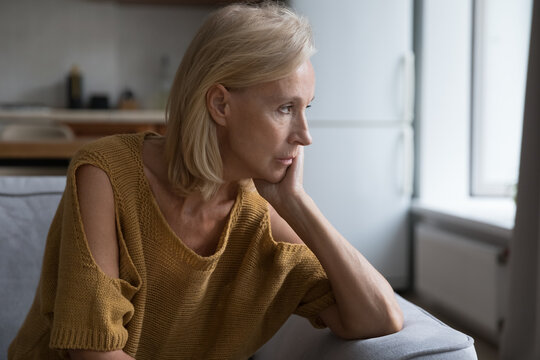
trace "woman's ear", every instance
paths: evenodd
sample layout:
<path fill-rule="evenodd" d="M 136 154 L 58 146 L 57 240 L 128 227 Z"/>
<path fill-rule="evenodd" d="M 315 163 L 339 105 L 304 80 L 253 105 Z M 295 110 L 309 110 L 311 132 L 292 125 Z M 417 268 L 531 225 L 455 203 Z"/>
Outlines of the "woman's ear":
<path fill-rule="evenodd" d="M 229 114 L 229 101 L 230 95 L 227 89 L 221 84 L 213 84 L 207 92 L 206 97 L 206 102 L 207 108 L 211 116 L 216 123 L 222 126 L 227 126 L 227 118 Z"/>

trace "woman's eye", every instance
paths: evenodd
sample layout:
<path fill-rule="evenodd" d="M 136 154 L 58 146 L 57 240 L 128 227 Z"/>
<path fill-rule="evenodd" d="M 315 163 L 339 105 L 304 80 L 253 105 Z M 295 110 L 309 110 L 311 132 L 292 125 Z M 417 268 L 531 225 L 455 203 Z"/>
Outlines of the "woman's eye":
<path fill-rule="evenodd" d="M 279 111 L 284 114 L 291 114 L 293 106 L 291 105 L 284 105 L 279 108 Z"/>

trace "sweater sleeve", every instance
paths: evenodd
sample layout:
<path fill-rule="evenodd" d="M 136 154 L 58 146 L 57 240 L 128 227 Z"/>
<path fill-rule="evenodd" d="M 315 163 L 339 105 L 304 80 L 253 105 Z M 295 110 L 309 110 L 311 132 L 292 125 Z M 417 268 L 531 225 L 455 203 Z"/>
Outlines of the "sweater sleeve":
<path fill-rule="evenodd" d="M 51 321 L 51 332 L 49 346 L 55 349 L 85 349 L 99 351 L 109 351 L 121 349 L 125 346 L 128 338 L 127 324 L 133 315 L 134 309 L 131 300 L 140 287 L 140 281 L 135 281 L 138 277 L 125 248 L 125 242 L 117 225 L 117 236 L 120 249 L 121 274 L 119 279 L 111 278 L 102 271 L 95 262 L 89 249 L 84 230 L 78 201 L 75 177 L 75 172 L 78 166 L 87 163 L 100 167 L 105 166 L 88 154 L 80 153 L 73 159 L 68 172 L 66 187 L 58 213 L 53 222 L 48 240 L 56 246 L 51 246 L 52 251 L 45 252 L 44 269 L 54 269 L 42 279 L 41 291 L 44 299 L 50 299 L 43 302 L 43 310 Z M 117 224 L 118 226 L 118 210 L 116 210 Z"/>
<path fill-rule="evenodd" d="M 331 289 L 330 283 L 324 270 L 317 258 L 305 245 L 301 263 L 298 264 L 295 270 L 295 277 L 303 283 L 304 294 L 300 303 L 294 313 L 308 319 L 314 328 L 325 328 L 326 326 L 319 316 L 320 312 L 335 303 L 335 298 Z"/>

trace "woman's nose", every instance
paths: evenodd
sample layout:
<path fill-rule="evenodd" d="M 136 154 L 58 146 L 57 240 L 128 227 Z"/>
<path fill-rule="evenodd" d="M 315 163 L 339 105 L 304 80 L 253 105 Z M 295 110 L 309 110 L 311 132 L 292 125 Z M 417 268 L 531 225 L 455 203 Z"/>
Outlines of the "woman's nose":
<path fill-rule="evenodd" d="M 304 112 L 295 119 L 293 127 L 290 138 L 290 142 L 293 143 L 304 146 L 310 145 L 312 142 L 312 138 L 308 126 L 307 119 Z"/>
<path fill-rule="evenodd" d="M 312 142 L 311 134 L 309 133 L 309 129 L 305 112 L 301 112 L 303 113 L 299 114 L 293 123 L 294 123 L 291 133 L 290 142 L 293 143 L 304 146 L 310 145 Z"/>

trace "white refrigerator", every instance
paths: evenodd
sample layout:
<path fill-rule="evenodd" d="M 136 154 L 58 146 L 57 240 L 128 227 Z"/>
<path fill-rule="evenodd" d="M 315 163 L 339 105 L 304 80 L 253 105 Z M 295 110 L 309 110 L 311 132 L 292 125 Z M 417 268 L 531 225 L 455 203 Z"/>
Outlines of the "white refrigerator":
<path fill-rule="evenodd" d="M 405 289 L 410 283 L 410 253 L 408 213 L 412 193 L 413 151 L 414 57 L 412 53 L 413 19 L 413 0 L 290 0 L 291 7 L 309 19 L 313 29 L 315 46 L 318 51 L 312 59 L 316 75 L 315 100 L 307 115 L 313 142 L 305 151 L 304 186 L 331 222 L 389 281 L 395 289 Z"/>

